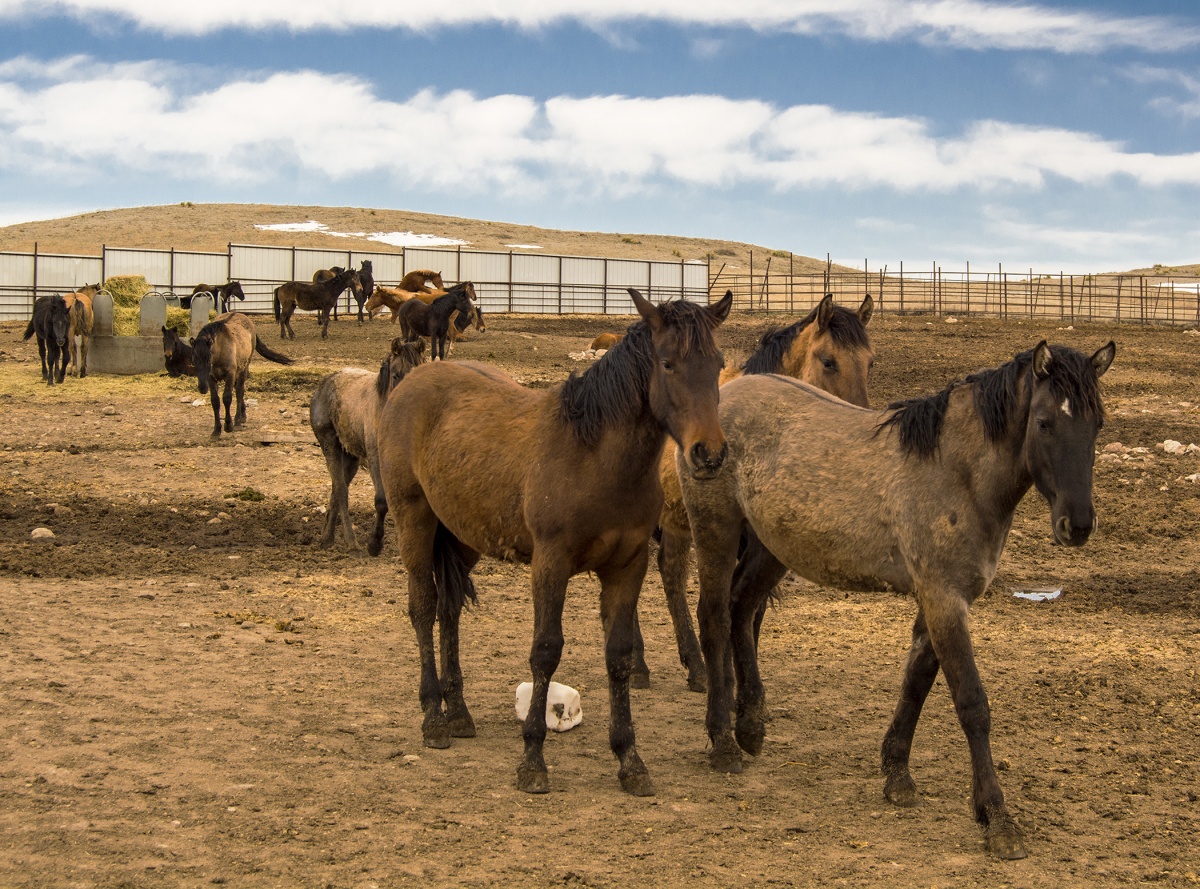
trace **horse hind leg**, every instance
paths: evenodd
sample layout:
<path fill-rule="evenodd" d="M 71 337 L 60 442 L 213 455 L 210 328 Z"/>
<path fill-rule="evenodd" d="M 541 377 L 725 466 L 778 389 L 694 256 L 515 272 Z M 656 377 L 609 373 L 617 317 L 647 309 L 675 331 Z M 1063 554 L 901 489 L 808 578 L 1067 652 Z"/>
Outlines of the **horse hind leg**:
<path fill-rule="evenodd" d="M 234 426 L 244 426 L 247 422 L 247 416 L 245 400 L 245 396 L 246 374 L 242 374 L 237 377 L 235 385 L 237 407 L 234 422 Z"/>
<path fill-rule="evenodd" d="M 214 438 L 219 438 L 222 432 L 221 413 L 221 397 L 219 391 L 219 384 L 215 381 L 210 381 L 210 387 L 209 391 L 212 408 L 214 415 L 214 426 L 211 436 Z"/>
<path fill-rule="evenodd" d="M 468 574 L 479 560 L 479 554 L 452 538 L 444 528 L 439 529 L 440 564 L 434 567 L 439 589 L 448 593 L 439 597 L 439 627 L 441 666 L 441 685 L 446 714 L 452 738 L 476 737 L 475 725 L 465 702 L 460 655 L 460 616 L 467 597 L 474 597 L 474 588 Z"/>
<path fill-rule="evenodd" d="M 233 394 L 234 385 L 232 379 L 226 379 L 222 399 L 224 407 L 224 431 L 231 434 L 234 430 L 234 423 L 232 414 Z"/>
<path fill-rule="evenodd" d="M 705 667 L 699 644 L 688 607 L 687 596 L 688 558 L 691 547 L 691 534 L 680 534 L 663 528 L 658 553 L 658 565 L 667 604 L 674 628 L 680 661 L 687 671 L 687 683 L 689 690 L 702 693 L 706 690 Z"/>
<path fill-rule="evenodd" d="M 79 363 L 78 374 L 81 379 L 87 376 L 87 369 L 90 340 L 90 335 L 81 335 L 80 340 Z"/>

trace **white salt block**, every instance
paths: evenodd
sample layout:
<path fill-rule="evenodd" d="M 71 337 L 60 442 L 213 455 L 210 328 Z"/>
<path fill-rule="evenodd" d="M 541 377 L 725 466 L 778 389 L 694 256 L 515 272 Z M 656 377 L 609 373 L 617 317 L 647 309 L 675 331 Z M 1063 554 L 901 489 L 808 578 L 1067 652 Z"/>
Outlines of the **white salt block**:
<path fill-rule="evenodd" d="M 579 692 L 568 686 L 551 681 L 548 689 L 546 711 L 546 721 L 548 729 L 559 732 L 564 732 L 579 724 L 582 720 L 581 702 Z M 525 682 L 518 685 L 516 692 L 516 715 L 518 720 L 524 721 L 529 712 L 532 696 L 533 686 L 531 682 Z"/>
<path fill-rule="evenodd" d="M 55 536 L 54 532 L 50 529 L 45 527 L 38 527 L 33 529 L 30 536 L 34 540 L 53 539 Z"/>

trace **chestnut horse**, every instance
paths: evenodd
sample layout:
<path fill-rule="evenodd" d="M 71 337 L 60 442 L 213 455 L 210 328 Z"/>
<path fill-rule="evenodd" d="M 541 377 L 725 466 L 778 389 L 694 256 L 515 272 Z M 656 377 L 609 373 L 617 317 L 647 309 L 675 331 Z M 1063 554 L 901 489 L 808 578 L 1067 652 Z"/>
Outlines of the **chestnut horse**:
<path fill-rule="evenodd" d="M 353 270 L 343 270 L 330 278 L 319 283 L 292 281 L 275 288 L 273 300 L 274 317 L 279 321 L 281 338 L 295 338 L 290 320 L 296 308 L 317 311 L 323 339 L 327 337 L 331 311 L 341 293 L 348 287 L 358 287 L 358 273 Z"/>
<path fill-rule="evenodd" d="M 429 290 L 445 292 L 445 288 L 440 272 L 426 269 L 409 271 L 398 284 L 396 289 L 406 291 L 418 293 Z"/>
<path fill-rule="evenodd" d="M 915 597 L 917 610 L 899 701 L 881 747 L 885 797 L 898 806 L 916 806 L 920 797 L 909 771 L 910 751 L 921 709 L 940 669 L 943 673 L 971 754 L 973 814 L 984 827 L 987 848 L 999 858 L 1023 858 L 1026 852 L 1021 833 L 1007 810 L 991 757 L 989 704 L 976 666 L 968 623 L 969 607 L 993 580 L 1018 503 L 1033 485 L 1049 502 L 1053 536 L 1060 545 L 1081 546 L 1093 530 L 1092 474 L 1096 439 L 1105 415 L 1098 382 L 1116 355 L 1112 341 L 1090 356 L 1044 341 L 998 368 L 977 372 L 931 396 L 897 402 L 880 412 L 856 408 L 798 381 L 770 375 L 745 376 L 721 389 L 720 421 L 729 441 L 728 467 L 715 481 L 700 485 L 688 478 L 680 458 L 682 490 L 697 549 L 701 640 L 708 673 L 707 726 L 712 767 L 729 773 L 742 771 L 741 749 L 757 756 L 764 738 L 766 710 L 754 636 L 754 618 L 761 601 L 789 568 L 809 580 L 849 590 L 891 589 Z M 736 667 L 736 736 L 730 729 L 728 651 Z M 744 528 L 750 539 L 739 556 Z"/>
<path fill-rule="evenodd" d="M 532 700 L 524 725 L 525 754 L 517 770 L 517 787 L 527 793 L 548 793 L 549 783 L 543 752 L 547 691 L 563 649 L 562 612 L 569 577 L 592 571 L 601 583 L 600 605 L 610 692 L 610 744 L 617 758 L 622 788 L 636 796 L 654 793 L 648 772 L 636 749 L 629 694 L 635 608 L 648 563 L 649 540 L 662 507 L 657 468 L 667 436 L 677 441 L 688 472 L 701 480 L 717 476 L 725 458 L 725 441 L 717 422 L 718 378 L 723 360 L 712 332 L 729 315 L 732 293 L 711 307 L 673 300 L 658 306 L 629 290 L 642 321 L 632 326 L 625 340 L 584 372 L 548 389 L 527 390 L 490 365 L 472 362 L 441 362 L 416 368 L 395 388 L 381 412 L 378 431 L 380 468 L 388 505 L 396 521 L 399 554 L 408 576 L 409 611 L 420 649 L 424 744 L 440 748 L 476 732 L 464 699 L 459 652 L 459 620 L 462 606 L 476 595 L 469 573 L 482 555 L 530 564 L 535 626 L 530 658 L 533 680 Z M 435 618 L 440 626 L 441 672 L 440 678 L 433 636 Z"/>
<path fill-rule="evenodd" d="M 101 283 L 86 286 L 64 298 L 71 316 L 69 340 L 70 372 L 81 378 L 86 377 L 88 353 L 94 326 L 93 298 L 101 288 Z M 80 340 L 77 347 L 76 337 Z"/>
<path fill-rule="evenodd" d="M 325 377 L 319 382 L 310 402 L 310 423 L 324 453 L 331 480 L 330 502 L 320 543 L 322 547 L 332 546 L 340 522 L 346 544 L 356 550 L 358 546 L 349 514 L 348 489 L 361 463 L 365 462 L 374 485 L 375 527 L 367 548 L 371 556 L 378 555 L 381 549 L 387 505 L 379 475 L 376 431 L 379 412 L 392 388 L 412 369 L 424 361 L 424 342 L 405 343 L 395 338 L 377 373 L 355 368 L 346 368 Z"/>
<path fill-rule="evenodd" d="M 400 305 L 412 298 L 420 295 L 416 292 L 408 291 L 397 288 L 387 288 L 377 284 L 363 306 L 367 316 L 372 319 L 386 308 L 391 310 L 392 314 L 391 323 L 398 323 Z"/>
<path fill-rule="evenodd" d="M 210 393 L 214 419 L 213 437 L 220 437 L 222 429 L 220 406 L 223 399 L 225 417 L 224 432 L 234 432 L 234 426 L 246 424 L 245 385 L 249 372 L 249 364 L 254 352 L 273 362 L 288 365 L 293 364 L 293 359 L 273 351 L 258 338 L 252 321 L 243 313 L 226 313 L 204 326 L 193 341 L 193 359 L 200 394 Z M 231 417 L 231 405 L 234 389 L 237 397 L 236 417 Z M 225 384 L 223 398 L 218 397 L 218 386 L 223 380 Z"/>
<path fill-rule="evenodd" d="M 447 358 L 446 344 L 452 324 L 451 315 L 456 311 L 466 316 L 469 322 L 476 318 L 476 309 L 473 301 L 474 289 L 471 282 L 461 282 L 427 305 L 419 299 L 409 300 L 402 304 L 398 312 L 404 341 L 412 341 L 421 336 L 428 337 L 431 342 L 431 361 Z"/>
<path fill-rule="evenodd" d="M 722 384 L 744 374 L 774 373 L 800 379 L 860 407 L 868 407 L 868 383 L 874 355 L 866 328 L 873 314 L 873 299 L 868 293 L 856 312 L 834 304 L 832 294 L 827 294 L 806 317 L 786 327 L 769 329 L 761 336 L 755 352 L 739 367 L 728 367 L 722 374 Z M 688 560 L 692 542 L 672 448 L 668 446 L 663 458 L 660 478 L 664 491 L 664 508 L 660 523 L 660 537 L 657 562 L 675 632 L 680 660 L 687 671 L 688 688 L 701 693 L 705 690 L 703 658 L 688 609 L 687 596 Z M 639 629 L 633 686 L 648 687 L 650 671 L 644 660 L 644 647 Z"/>
<path fill-rule="evenodd" d="M 594 338 L 588 348 L 590 351 L 608 350 L 612 348 L 624 337 L 624 334 L 610 333 L 603 333 Z"/>

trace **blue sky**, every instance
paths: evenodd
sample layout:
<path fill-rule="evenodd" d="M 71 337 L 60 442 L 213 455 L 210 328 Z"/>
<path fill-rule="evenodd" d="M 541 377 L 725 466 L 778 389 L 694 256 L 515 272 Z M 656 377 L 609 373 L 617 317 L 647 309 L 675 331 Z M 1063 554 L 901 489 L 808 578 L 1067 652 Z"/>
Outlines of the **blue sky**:
<path fill-rule="evenodd" d="M 502 3 L 480 0 L 417 4 L 371 0 L 0 0 L 0 224 L 99 209 L 185 201 L 387 207 L 569 229 L 656 233 L 747 241 L 851 264 L 962 267 L 1094 271 L 1200 262 L 1200 5 L 1193 0 L 1069 0 L 1007 4 L 973 0 L 608 0 Z"/>

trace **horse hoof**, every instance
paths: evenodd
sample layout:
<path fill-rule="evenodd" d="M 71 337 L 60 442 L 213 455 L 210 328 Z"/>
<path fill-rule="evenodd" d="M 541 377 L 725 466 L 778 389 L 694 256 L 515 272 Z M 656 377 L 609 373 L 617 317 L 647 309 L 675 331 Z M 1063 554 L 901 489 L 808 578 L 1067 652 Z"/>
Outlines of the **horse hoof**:
<path fill-rule="evenodd" d="M 655 796 L 655 791 L 648 774 L 643 771 L 619 776 L 622 789 L 631 795 L 639 797 Z"/>
<path fill-rule="evenodd" d="M 709 756 L 711 766 L 714 770 L 728 774 L 740 774 L 744 768 L 740 749 L 735 746 L 723 744 L 721 748 L 714 747 Z"/>
<path fill-rule="evenodd" d="M 912 808 L 918 806 L 921 801 L 920 795 L 910 775 L 906 771 L 889 776 L 885 784 L 884 793 L 885 797 L 896 806 L 904 808 Z"/>
<path fill-rule="evenodd" d="M 381 553 L 382 547 L 382 541 L 370 540 L 367 545 L 367 551 L 370 556 L 377 556 Z"/>
<path fill-rule="evenodd" d="M 527 793 L 541 794 L 549 792 L 548 772 L 544 771 L 531 770 L 522 765 L 517 769 L 517 786 L 520 791 Z"/>
<path fill-rule="evenodd" d="M 1026 858 L 1028 854 L 1020 830 L 1010 817 L 991 822 L 985 830 L 985 841 L 988 851 L 997 858 L 1004 860 L 1018 860 Z"/>
<path fill-rule="evenodd" d="M 689 669 L 688 673 L 687 684 L 689 691 L 703 693 L 707 691 L 706 675 L 704 669 L 702 668 L 698 670 Z"/>
<path fill-rule="evenodd" d="M 422 728 L 424 746 L 436 749 L 445 749 L 451 747 L 451 737 L 450 726 L 444 715 L 439 711 L 427 713 Z"/>
<path fill-rule="evenodd" d="M 648 670 L 644 672 L 635 672 L 631 673 L 629 682 L 630 688 L 641 689 L 646 689 L 650 688 L 650 675 Z"/>
<path fill-rule="evenodd" d="M 465 716 L 452 718 L 449 721 L 451 736 L 455 738 L 472 738 L 476 737 L 476 728 L 472 718 L 468 715 Z"/>
<path fill-rule="evenodd" d="M 740 748 L 752 756 L 758 756 L 761 752 L 765 735 L 765 729 L 761 723 L 749 723 L 745 725 L 738 724 L 735 730 L 735 737 Z"/>

